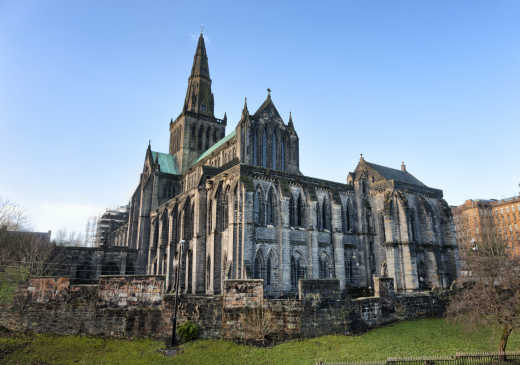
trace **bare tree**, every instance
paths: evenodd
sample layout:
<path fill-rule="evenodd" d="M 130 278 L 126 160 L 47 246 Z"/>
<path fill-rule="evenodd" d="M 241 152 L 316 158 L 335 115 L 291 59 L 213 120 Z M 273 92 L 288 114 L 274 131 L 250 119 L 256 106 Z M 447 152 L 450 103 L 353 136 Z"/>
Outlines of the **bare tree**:
<path fill-rule="evenodd" d="M 462 278 L 462 288 L 458 289 L 452 299 L 448 308 L 448 315 L 455 320 L 460 321 L 471 326 L 486 325 L 501 328 L 501 335 L 498 347 L 499 352 L 505 352 L 509 337 L 513 330 L 520 328 L 520 258 L 513 255 L 511 250 L 490 221 L 485 224 L 481 224 L 479 239 L 474 241 L 471 246 L 461 247 L 462 256 L 469 276 Z"/>
<path fill-rule="evenodd" d="M 255 341 L 259 341 L 264 345 L 267 338 L 275 329 L 275 325 L 273 320 L 272 313 L 260 305 L 252 308 L 248 308 L 240 314 L 239 320 L 244 331 L 244 339 L 246 342 L 250 339 Z"/>
<path fill-rule="evenodd" d="M 8 201 L 0 199 L 0 270 L 5 272 L 9 269 L 25 277 L 29 275 L 36 276 L 47 275 L 52 274 L 53 266 L 58 258 L 56 246 L 50 242 L 46 233 L 42 234 L 26 231 L 28 227 L 28 218 L 23 209 L 18 205 Z"/>
<path fill-rule="evenodd" d="M 27 227 L 28 221 L 27 216 L 25 212 L 21 207 L 14 203 L 4 199 L 0 198 L 0 231 L 16 231 L 21 230 Z"/>
<path fill-rule="evenodd" d="M 55 237 L 53 241 L 57 246 L 72 246 L 77 247 L 81 246 L 84 241 L 82 236 L 80 233 L 72 231 L 68 231 L 65 229 L 61 229 L 56 232 Z"/>

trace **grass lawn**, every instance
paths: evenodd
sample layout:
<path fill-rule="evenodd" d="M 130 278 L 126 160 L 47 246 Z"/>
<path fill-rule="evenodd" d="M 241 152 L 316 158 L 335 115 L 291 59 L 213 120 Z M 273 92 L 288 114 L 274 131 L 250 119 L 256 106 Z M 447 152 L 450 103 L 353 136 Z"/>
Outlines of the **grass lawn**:
<path fill-rule="evenodd" d="M 162 342 L 149 340 L 119 340 L 74 336 L 60 336 L 38 335 L 27 337 L 0 337 L 0 363 L 5 365 L 24 364 L 52 365 L 71 364 L 119 364 L 123 365 L 142 364 L 220 364 L 224 365 L 241 364 L 277 364 L 290 365 L 313 364 L 318 359 L 331 361 L 354 360 L 383 360 L 388 357 L 409 356 L 450 355 L 460 352 L 495 351 L 499 334 L 485 328 L 473 334 L 466 332 L 461 326 L 452 324 L 442 319 L 425 319 L 403 322 L 373 330 L 360 336 L 325 336 L 312 339 L 291 341 L 269 348 L 260 348 L 238 345 L 231 342 L 218 340 L 200 340 L 183 345 L 183 354 L 168 359 L 156 351 L 164 346 Z M 508 351 L 520 350 L 520 334 L 513 333 L 508 346 Z"/>

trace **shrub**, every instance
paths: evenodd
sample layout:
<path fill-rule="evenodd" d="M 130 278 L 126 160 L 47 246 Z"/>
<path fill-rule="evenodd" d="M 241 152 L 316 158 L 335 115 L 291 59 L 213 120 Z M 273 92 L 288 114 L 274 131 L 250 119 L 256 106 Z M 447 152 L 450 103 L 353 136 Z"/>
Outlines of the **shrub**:
<path fill-rule="evenodd" d="M 200 327 L 195 323 L 190 321 L 187 321 L 180 325 L 177 330 L 177 333 L 182 342 L 186 342 L 197 339 L 199 336 L 200 331 Z"/>

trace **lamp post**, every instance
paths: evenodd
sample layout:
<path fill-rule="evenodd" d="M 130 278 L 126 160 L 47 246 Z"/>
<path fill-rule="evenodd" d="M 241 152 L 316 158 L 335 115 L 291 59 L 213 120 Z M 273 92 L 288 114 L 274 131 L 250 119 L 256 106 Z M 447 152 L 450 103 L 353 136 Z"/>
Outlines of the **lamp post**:
<path fill-rule="evenodd" d="M 180 249 L 179 258 L 176 269 L 176 274 L 175 278 L 176 280 L 175 286 L 174 309 L 172 320 L 172 333 L 169 345 L 171 347 L 175 347 L 177 344 L 176 335 L 177 313 L 178 304 L 179 298 L 178 299 L 179 293 L 179 288 L 180 280 L 179 275 L 180 267 L 182 263 L 182 259 L 184 248 L 185 241 L 181 239 L 180 244 Z"/>

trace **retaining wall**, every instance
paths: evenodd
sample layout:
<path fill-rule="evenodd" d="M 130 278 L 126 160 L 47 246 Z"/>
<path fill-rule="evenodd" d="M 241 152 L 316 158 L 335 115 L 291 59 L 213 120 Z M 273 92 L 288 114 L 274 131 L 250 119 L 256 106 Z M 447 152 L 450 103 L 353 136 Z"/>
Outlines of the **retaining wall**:
<path fill-rule="evenodd" d="M 281 341 L 292 338 L 303 338 L 329 334 L 350 334 L 397 320 L 439 315 L 444 312 L 444 302 L 431 293 L 397 296 L 357 298 L 353 300 L 347 297 L 335 296 L 328 298 L 312 293 L 312 287 L 329 292 L 336 292 L 332 284 L 321 287 L 315 283 L 302 286 L 307 288 L 303 299 L 263 299 L 263 280 L 230 280 L 225 282 L 223 296 L 202 296 L 180 295 L 178 310 L 178 323 L 190 320 L 200 325 L 202 338 L 223 338 L 241 341 Z M 0 325 L 16 331 L 30 330 L 35 332 L 61 334 L 85 334 L 98 336 L 167 338 L 171 333 L 173 307 L 175 299 L 174 295 L 163 293 L 163 276 L 107 276 L 101 278 L 98 285 L 73 285 L 65 278 L 43 278 L 33 279 L 19 289 L 12 306 L 0 311 Z"/>

